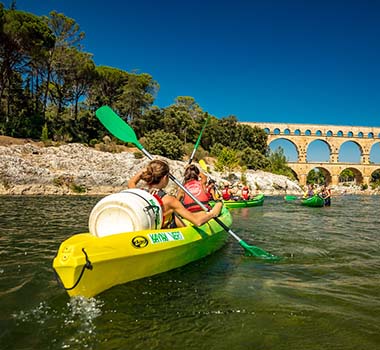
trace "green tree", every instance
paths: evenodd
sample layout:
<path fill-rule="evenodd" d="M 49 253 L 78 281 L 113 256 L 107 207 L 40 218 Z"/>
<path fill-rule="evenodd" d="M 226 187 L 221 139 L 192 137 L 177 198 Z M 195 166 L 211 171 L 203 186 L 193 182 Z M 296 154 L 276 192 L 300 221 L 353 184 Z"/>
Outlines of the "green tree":
<path fill-rule="evenodd" d="M 1 129 L 10 134 L 14 133 L 15 126 L 21 123 L 16 119 L 20 118 L 19 112 L 24 106 L 29 106 L 28 115 L 34 115 L 38 112 L 39 106 L 40 82 L 41 78 L 40 69 L 40 63 L 47 50 L 54 45 L 55 40 L 54 36 L 46 24 L 40 18 L 35 15 L 13 9 L 9 10 L 4 10 L 3 5 L 0 3 L 0 119 Z M 15 95 L 22 97 L 20 93 L 15 94 L 14 88 L 15 82 L 24 76 L 30 100 L 35 101 L 34 105 L 22 102 L 23 107 L 16 105 L 14 99 Z M 42 122 L 37 128 L 40 133 Z"/>
<path fill-rule="evenodd" d="M 239 163 L 241 166 L 245 166 L 249 169 L 253 170 L 264 169 L 270 166 L 270 162 L 268 158 L 264 156 L 261 152 L 256 149 L 253 149 L 248 147 L 243 150 L 244 151 L 239 152 L 239 159 L 240 159 Z"/>
<path fill-rule="evenodd" d="M 269 154 L 269 160 L 270 164 L 266 170 L 267 170 L 275 174 L 288 176 L 289 178 L 294 179 L 294 175 L 291 169 L 287 164 L 286 158 L 284 154 L 284 150 L 280 147 L 277 148 L 277 149 Z"/>
<path fill-rule="evenodd" d="M 339 177 L 339 181 L 342 182 L 353 181 L 355 179 L 355 175 L 353 171 L 349 169 L 345 169 L 340 173 Z"/>
<path fill-rule="evenodd" d="M 128 73 L 120 69 L 110 67 L 106 66 L 97 66 L 95 69 L 95 78 L 93 83 L 89 91 L 89 95 L 88 97 L 87 104 L 95 110 L 96 109 L 103 105 L 107 105 L 112 108 L 116 109 L 118 102 L 123 91 L 123 87 L 127 84 L 128 77 Z"/>
<path fill-rule="evenodd" d="M 158 83 L 148 74 L 144 73 L 142 74 L 128 73 L 126 82 L 122 88 L 121 94 L 117 100 L 116 108 L 124 118 L 124 119 L 130 123 L 141 117 L 144 113 L 152 104 L 159 87 Z"/>
<path fill-rule="evenodd" d="M 160 130 L 157 131 L 149 132 L 141 139 L 141 142 L 147 150 L 153 154 L 163 156 L 175 160 L 182 160 L 184 153 L 182 143 L 175 134 L 170 133 Z"/>
<path fill-rule="evenodd" d="M 79 23 L 78 25 L 75 20 L 55 11 L 51 11 L 48 17 L 43 17 L 45 23 L 49 26 L 55 37 L 55 44 L 49 49 L 44 62 L 45 85 L 43 103 L 43 114 L 44 116 L 47 106 L 52 76 L 56 67 L 54 67 L 54 62 L 61 61 L 55 55 L 61 55 L 65 52 L 64 48 L 75 48 L 78 50 L 82 50 L 81 42 L 85 36 L 84 32 L 80 31 Z"/>
<path fill-rule="evenodd" d="M 316 168 L 310 171 L 307 176 L 307 183 L 310 184 L 322 184 L 326 182 L 326 179 L 323 172 Z"/>
<path fill-rule="evenodd" d="M 226 171 L 224 170 L 230 171 L 234 170 L 238 165 L 239 164 L 239 160 L 238 155 L 236 151 L 228 147 L 224 147 L 219 154 L 217 160 L 215 164 L 215 169 L 218 171 Z"/>

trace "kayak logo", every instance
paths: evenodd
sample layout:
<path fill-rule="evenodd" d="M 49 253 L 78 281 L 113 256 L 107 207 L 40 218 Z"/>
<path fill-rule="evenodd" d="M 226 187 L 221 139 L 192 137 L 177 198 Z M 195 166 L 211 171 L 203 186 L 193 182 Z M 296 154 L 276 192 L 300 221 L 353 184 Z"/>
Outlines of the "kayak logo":
<path fill-rule="evenodd" d="M 132 245 L 136 248 L 143 248 L 147 246 L 148 245 L 148 241 L 145 237 L 141 236 L 137 236 L 132 239 Z"/>

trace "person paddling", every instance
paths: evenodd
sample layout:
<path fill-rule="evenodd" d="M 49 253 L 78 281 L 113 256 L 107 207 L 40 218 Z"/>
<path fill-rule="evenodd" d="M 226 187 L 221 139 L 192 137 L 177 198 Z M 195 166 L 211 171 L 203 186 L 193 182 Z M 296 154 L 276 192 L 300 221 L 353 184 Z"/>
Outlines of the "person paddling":
<path fill-rule="evenodd" d="M 319 192 L 320 197 L 324 199 L 324 206 L 331 206 L 331 190 L 326 186 L 328 185 L 324 184 L 320 193 Z"/>
<path fill-rule="evenodd" d="M 161 204 L 164 218 L 162 228 L 173 227 L 177 226 L 180 227 L 185 226 L 181 220 L 175 220 L 174 214 L 176 214 L 197 226 L 201 226 L 202 225 L 211 219 L 219 216 L 223 203 L 216 203 L 212 210 L 205 212 L 207 211 L 192 212 L 185 208 L 181 202 L 177 198 L 166 193 L 163 189 L 168 185 L 170 169 L 168 163 L 162 160 L 157 159 L 151 161 L 146 168 L 134 175 L 128 182 L 128 188 L 136 188 L 140 180 L 146 181 L 147 188 L 143 188 L 155 196 Z"/>
<path fill-rule="evenodd" d="M 207 176 L 200 172 L 199 168 L 196 165 L 192 164 L 186 167 L 184 177 L 184 187 L 192 194 L 202 203 L 208 208 L 211 209 L 208 203 L 210 199 L 207 189 Z M 181 200 L 181 201 L 185 207 L 192 212 L 197 212 L 203 210 L 196 202 L 195 204 L 194 200 L 181 189 L 180 189 L 177 196 L 177 199 Z"/>
<path fill-rule="evenodd" d="M 222 196 L 223 200 L 230 200 L 233 194 L 232 190 L 230 188 L 228 183 L 225 183 L 224 188 L 222 190 Z"/>
<path fill-rule="evenodd" d="M 241 191 L 241 196 L 243 200 L 249 200 L 250 198 L 250 193 L 249 189 L 247 185 L 243 186 L 243 187 Z"/>
<path fill-rule="evenodd" d="M 209 179 L 207 186 L 207 191 L 210 200 L 217 200 L 220 198 L 220 194 L 218 192 L 216 187 L 215 180 L 211 179 Z"/>

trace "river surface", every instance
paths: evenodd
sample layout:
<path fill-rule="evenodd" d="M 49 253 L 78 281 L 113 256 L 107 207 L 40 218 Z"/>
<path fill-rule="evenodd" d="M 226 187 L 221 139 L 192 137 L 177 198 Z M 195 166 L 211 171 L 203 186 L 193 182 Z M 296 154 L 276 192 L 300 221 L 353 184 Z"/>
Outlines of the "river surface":
<path fill-rule="evenodd" d="M 241 247 L 232 236 L 223 248 L 209 257 L 172 271 L 112 288 L 91 299 L 69 297 L 57 284 L 51 266 L 60 243 L 73 234 L 87 231 L 88 214 L 101 197 L 0 197 L 0 349 L 142 349 L 247 350 L 251 349 L 348 350 L 379 350 L 380 344 L 380 197 L 344 196 L 333 198 L 332 206 L 324 208 L 309 208 L 285 202 L 279 197 L 266 197 L 263 207 L 237 209 L 233 211 L 233 231 L 249 244 L 258 246 L 283 258 L 280 262 L 272 263 L 245 256 Z"/>

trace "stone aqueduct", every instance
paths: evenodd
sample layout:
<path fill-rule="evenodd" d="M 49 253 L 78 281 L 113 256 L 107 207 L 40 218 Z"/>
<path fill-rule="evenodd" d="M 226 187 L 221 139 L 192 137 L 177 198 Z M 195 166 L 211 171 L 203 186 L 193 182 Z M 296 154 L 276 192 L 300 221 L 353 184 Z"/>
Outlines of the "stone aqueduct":
<path fill-rule="evenodd" d="M 328 182 L 332 185 L 337 185 L 339 182 L 339 175 L 345 169 L 349 169 L 354 172 L 357 183 L 369 184 L 372 175 L 376 170 L 380 170 L 380 164 L 374 164 L 370 162 L 370 154 L 372 146 L 380 142 L 380 127 L 339 126 L 329 125 L 303 124 L 269 123 L 244 122 L 240 124 L 245 124 L 253 127 L 256 126 L 265 130 L 268 135 L 268 145 L 273 141 L 277 139 L 284 139 L 290 141 L 296 148 L 298 155 L 298 162 L 289 162 L 288 164 L 296 174 L 301 185 L 305 185 L 308 173 L 313 169 L 317 168 L 324 172 Z M 329 162 L 307 162 L 307 150 L 310 143 L 316 140 L 320 140 L 326 143 L 330 151 L 330 157 Z M 361 158 L 360 163 L 343 163 L 338 160 L 340 148 L 344 143 L 350 141 L 357 144 L 361 153 Z"/>

